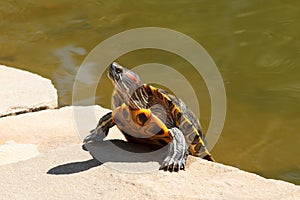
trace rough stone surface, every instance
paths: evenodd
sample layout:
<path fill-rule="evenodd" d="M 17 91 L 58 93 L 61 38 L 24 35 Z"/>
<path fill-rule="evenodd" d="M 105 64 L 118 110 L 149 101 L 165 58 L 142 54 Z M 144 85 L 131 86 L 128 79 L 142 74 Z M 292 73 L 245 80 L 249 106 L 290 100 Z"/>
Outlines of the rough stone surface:
<path fill-rule="evenodd" d="M 107 156 L 107 160 L 100 162 L 92 158 L 90 154 L 81 148 L 81 140 L 96 124 L 98 119 L 109 110 L 96 106 L 88 107 L 67 107 L 56 110 L 49 110 L 2 118 L 0 120 L 0 137 L 3 143 L 8 140 L 13 140 L 21 144 L 35 144 L 41 152 L 38 156 L 25 161 L 0 166 L 0 184 L 1 192 L 0 199 L 169 199 L 270 199 L 300 199 L 300 187 L 286 182 L 266 179 L 251 173 L 217 163 L 213 163 L 189 156 L 186 170 L 178 173 L 171 173 L 158 170 L 159 161 L 148 156 L 142 156 L 143 160 L 137 161 L 121 156 L 116 156 L 114 151 L 107 147 L 110 141 L 106 141 L 90 145 L 89 150 L 96 147 Z M 110 132 L 110 138 L 120 138 L 119 132 L 115 129 Z M 149 171 L 140 172 L 139 167 L 145 168 L 149 166 Z M 138 173 L 128 173 L 129 169 L 136 169 Z M 118 140 L 120 144 L 125 144 L 125 142 Z M 140 152 L 134 146 L 135 152 Z"/>
<path fill-rule="evenodd" d="M 5 143 L 6 144 L 0 146 L 0 165 L 3 165 L 20 161 L 29 159 L 38 155 L 39 153 L 38 149 L 37 149 L 36 145 L 30 144 L 20 144 L 16 143 L 13 141 L 9 141 Z"/>
<path fill-rule="evenodd" d="M 57 92 L 53 85 L 52 85 L 51 81 L 38 75 L 25 71 L 1 65 L 0 66 L 0 117 L 22 113 L 27 112 L 49 108 L 57 108 Z"/>
<path fill-rule="evenodd" d="M 90 133 L 88 132 L 95 127 L 100 117 L 110 110 L 105 109 L 98 106 L 74 107 L 71 106 L 58 109 L 43 110 L 38 112 L 33 112 L 19 115 L 0 118 L 0 145 L 3 145 L 8 141 L 13 141 L 19 144 L 35 144 L 40 152 L 45 152 L 55 148 L 61 147 L 72 144 L 77 144 L 81 142 L 84 136 Z M 5 154 L 2 150 L 3 155 L 1 163 L 8 163 L 15 160 L 10 158 L 20 158 L 23 156 L 14 155 L 15 151 L 10 148 L 5 147 Z M 114 130 L 110 137 L 116 137 L 121 134 L 115 127 Z M 24 157 L 31 152 L 36 155 L 33 151 L 29 150 L 29 152 L 24 150 Z M 0 160 L 1 158 L 1 146 L 0 147 Z M 5 145 L 8 146 L 12 145 L 11 143 Z"/>
<path fill-rule="evenodd" d="M 99 106 L 75 107 L 70 106 L 57 109 L 44 110 L 37 112 L 33 112 L 20 115 L 4 117 L 5 118 L 0 118 L 0 145 L 1 145 L 10 140 L 12 140 L 20 144 L 32 144 L 37 145 L 40 151 L 46 151 L 55 148 L 68 145 L 71 143 L 77 143 L 81 142 L 83 137 L 87 135 L 91 129 L 95 128 L 99 118 L 110 110 L 104 109 Z"/>
<path fill-rule="evenodd" d="M 0 184 L 1 192 L 0 199 L 112 199 L 222 199 L 259 199 L 263 200 L 284 199 L 300 199 L 300 187 L 286 182 L 265 179 L 257 175 L 245 172 L 235 168 L 190 157 L 188 161 L 189 164 L 187 169 L 178 173 L 171 173 L 158 170 L 146 173 L 129 173 L 122 171 L 115 170 L 109 167 L 108 163 L 102 164 L 92 159 L 90 155 L 82 150 L 80 145 L 69 145 L 69 146 L 51 151 L 29 160 L 9 165 L 0 166 Z"/>

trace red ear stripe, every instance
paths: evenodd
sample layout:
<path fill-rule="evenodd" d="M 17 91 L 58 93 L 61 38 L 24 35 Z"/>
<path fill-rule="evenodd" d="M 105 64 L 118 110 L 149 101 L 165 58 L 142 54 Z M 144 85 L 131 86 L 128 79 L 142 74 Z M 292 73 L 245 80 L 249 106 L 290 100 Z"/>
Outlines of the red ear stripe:
<path fill-rule="evenodd" d="M 125 75 L 137 84 L 140 84 L 140 80 L 139 79 L 136 75 L 129 72 L 128 72 L 126 73 L 125 74 Z"/>

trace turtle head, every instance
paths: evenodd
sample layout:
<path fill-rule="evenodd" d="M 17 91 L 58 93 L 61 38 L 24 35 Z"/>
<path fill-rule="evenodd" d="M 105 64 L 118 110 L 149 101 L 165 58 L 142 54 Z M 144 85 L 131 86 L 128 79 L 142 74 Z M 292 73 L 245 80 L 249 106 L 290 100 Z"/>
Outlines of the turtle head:
<path fill-rule="evenodd" d="M 108 72 L 108 76 L 113 83 L 115 87 L 116 90 L 124 94 L 132 94 L 136 89 L 142 85 L 142 83 L 138 75 L 132 71 L 131 71 L 128 69 L 123 67 L 117 63 L 115 62 L 113 62 L 110 66 Z"/>

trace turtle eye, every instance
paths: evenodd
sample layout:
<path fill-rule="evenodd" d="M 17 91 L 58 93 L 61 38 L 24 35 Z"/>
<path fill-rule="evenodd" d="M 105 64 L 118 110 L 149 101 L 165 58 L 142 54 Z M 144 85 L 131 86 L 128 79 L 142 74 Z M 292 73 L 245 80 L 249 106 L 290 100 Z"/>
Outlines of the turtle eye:
<path fill-rule="evenodd" d="M 138 113 L 136 120 L 137 118 L 137 123 L 142 126 L 148 121 L 148 118 L 145 113 L 140 113 L 139 115 Z"/>
<path fill-rule="evenodd" d="M 118 74 L 123 72 L 124 71 L 120 68 L 116 68 L 116 73 L 118 73 Z"/>

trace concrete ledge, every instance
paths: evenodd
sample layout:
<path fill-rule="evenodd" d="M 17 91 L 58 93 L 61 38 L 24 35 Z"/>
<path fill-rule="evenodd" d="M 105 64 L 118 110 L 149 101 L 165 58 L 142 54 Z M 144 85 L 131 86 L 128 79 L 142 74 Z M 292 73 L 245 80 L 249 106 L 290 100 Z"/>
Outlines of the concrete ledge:
<path fill-rule="evenodd" d="M 300 187 L 286 182 L 266 179 L 257 175 L 217 163 L 212 163 L 204 160 L 189 156 L 186 170 L 178 173 L 171 173 L 157 170 L 160 163 L 155 159 L 144 157 L 139 161 L 131 161 L 131 159 L 117 159 L 115 152 L 105 147 L 108 141 L 100 143 L 96 148 L 108 157 L 107 162 L 102 163 L 93 159 L 91 155 L 81 149 L 81 140 L 78 134 L 88 134 L 89 130 L 95 127 L 98 119 L 109 110 L 97 106 L 88 107 L 66 107 L 56 110 L 49 110 L 8 117 L 0 119 L 0 131 L 1 139 L 14 140 L 22 144 L 33 144 L 37 146 L 40 152 L 39 156 L 33 151 L 36 157 L 32 158 L 26 154 L 29 160 L 8 164 L 0 166 L 0 182 L 1 194 L 0 199 L 16 199 L 20 198 L 35 199 L 124 199 L 252 199 L 300 199 Z M 140 173 L 128 173 L 128 167 L 132 169 L 136 167 L 149 168 L 151 171 Z M 110 138 L 119 138 L 119 132 L 116 128 L 110 132 Z M 14 150 L 13 154 L 18 154 L 16 158 L 21 158 L 26 152 Z M 74 111 L 78 113 L 76 121 L 85 122 L 79 125 L 74 122 Z M 93 121 L 90 115 L 92 109 L 96 117 Z"/>
<path fill-rule="evenodd" d="M 266 179 L 254 174 L 242 171 L 238 169 L 217 163 L 213 163 L 189 156 L 187 169 L 178 173 L 171 173 L 157 170 L 147 173 L 128 173 L 112 169 L 108 163 L 103 164 L 92 159 L 90 155 L 86 152 L 82 151 L 81 146 L 76 144 L 48 152 L 26 161 L 8 165 L 0 166 L 0 182 L 1 194 L 0 199 L 70 199 L 159 199 L 233 199 L 259 199 L 263 200 L 286 199 L 299 199 L 300 195 L 300 187 L 286 182 Z"/>
<path fill-rule="evenodd" d="M 53 85 L 52 85 L 51 81 L 38 75 L 25 71 L 1 65 L 0 64 L 0 117 L 18 114 L 28 112 L 40 110 L 50 108 L 56 108 L 58 103 L 57 102 L 57 92 Z"/>
<path fill-rule="evenodd" d="M 32 144 L 37 145 L 39 151 L 45 152 L 55 148 L 61 147 L 76 143 L 80 143 L 82 138 L 89 133 L 91 129 L 95 128 L 98 119 L 110 110 L 102 108 L 98 106 L 75 107 L 71 106 L 57 109 L 43 110 L 43 111 L 28 113 L 20 115 L 0 118 L 0 145 L 2 145 L 8 141 L 13 141 L 19 144 Z M 74 113 L 76 114 L 76 122 Z"/>

